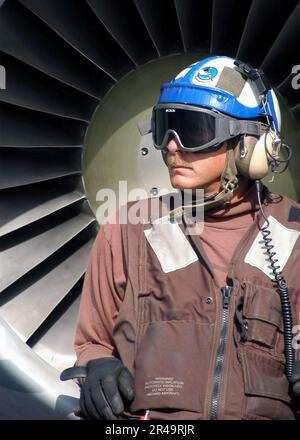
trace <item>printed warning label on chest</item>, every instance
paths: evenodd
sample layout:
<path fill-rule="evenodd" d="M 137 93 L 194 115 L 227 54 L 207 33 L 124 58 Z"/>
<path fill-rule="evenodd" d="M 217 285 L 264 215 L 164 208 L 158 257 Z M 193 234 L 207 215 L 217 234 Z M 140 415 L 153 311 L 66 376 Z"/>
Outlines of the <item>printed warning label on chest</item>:
<path fill-rule="evenodd" d="M 146 396 L 153 396 L 170 395 L 175 396 L 173 395 L 179 396 L 185 382 L 176 380 L 172 377 L 157 377 L 152 380 L 145 382 L 145 392 Z"/>

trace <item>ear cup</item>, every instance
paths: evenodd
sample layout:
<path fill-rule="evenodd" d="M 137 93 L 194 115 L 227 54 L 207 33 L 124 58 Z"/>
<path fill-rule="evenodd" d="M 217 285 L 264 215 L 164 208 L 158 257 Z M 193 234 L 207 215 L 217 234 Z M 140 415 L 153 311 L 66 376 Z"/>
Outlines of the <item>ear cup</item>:
<path fill-rule="evenodd" d="M 235 149 L 235 161 L 238 172 L 245 177 L 252 180 L 261 179 L 269 173 L 270 169 L 270 161 L 268 156 L 266 150 L 271 154 L 278 157 L 278 152 L 274 151 L 273 142 L 275 138 L 274 133 L 269 132 L 263 134 L 259 139 L 255 136 L 247 135 L 244 136 L 244 141 L 240 140 Z M 241 142 L 245 143 L 244 144 L 241 150 Z"/>

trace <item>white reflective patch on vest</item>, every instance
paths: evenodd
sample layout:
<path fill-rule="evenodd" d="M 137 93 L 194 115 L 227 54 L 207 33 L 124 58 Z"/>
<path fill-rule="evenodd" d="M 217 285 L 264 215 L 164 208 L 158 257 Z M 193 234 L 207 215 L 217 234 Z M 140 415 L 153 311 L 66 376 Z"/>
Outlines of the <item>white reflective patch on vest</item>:
<path fill-rule="evenodd" d="M 198 260 L 197 256 L 191 245 L 177 223 L 172 223 L 168 222 L 160 223 L 153 223 L 152 228 L 144 231 L 146 238 L 156 255 L 161 265 L 163 271 L 166 273 L 185 267 Z"/>
<path fill-rule="evenodd" d="M 293 250 L 295 244 L 299 236 L 300 232 L 292 229 L 288 229 L 273 217 L 269 215 L 268 219 L 270 224 L 268 229 L 272 232 L 269 236 L 273 240 L 270 242 L 274 247 L 271 252 L 277 252 L 273 259 L 278 259 L 276 265 L 280 266 L 280 271 L 282 271 L 286 264 Z M 262 270 L 269 278 L 274 279 L 274 277 L 268 256 L 266 252 L 266 249 L 261 231 L 260 231 L 254 241 L 246 256 L 244 261 L 249 264 Z"/>

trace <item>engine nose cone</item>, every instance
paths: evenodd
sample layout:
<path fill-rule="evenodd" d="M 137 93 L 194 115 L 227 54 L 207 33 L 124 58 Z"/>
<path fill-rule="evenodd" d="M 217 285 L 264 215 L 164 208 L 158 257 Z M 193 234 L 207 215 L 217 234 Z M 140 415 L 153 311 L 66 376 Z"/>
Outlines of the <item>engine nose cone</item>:
<path fill-rule="evenodd" d="M 104 220 L 105 208 L 114 212 L 119 205 L 124 203 L 127 194 L 129 200 L 133 200 L 137 195 L 136 190 L 140 190 L 141 199 L 153 195 L 153 188 L 157 188 L 156 195 L 171 189 L 168 171 L 162 160 L 161 152 L 155 150 L 152 141 L 151 133 L 143 134 L 139 129 L 139 124 L 151 119 L 152 108 L 156 101 L 161 83 L 166 81 L 177 71 L 196 60 L 200 56 L 197 54 L 182 54 L 162 58 L 146 64 L 131 72 L 114 86 L 101 102 L 94 114 L 86 135 L 83 153 L 83 175 L 86 194 L 92 209 L 100 224 Z M 121 185 L 126 194 L 120 194 L 121 190 L 119 182 L 127 182 Z M 116 197 L 109 197 L 110 191 L 114 193 Z M 109 201 L 104 198 L 107 193 Z"/>

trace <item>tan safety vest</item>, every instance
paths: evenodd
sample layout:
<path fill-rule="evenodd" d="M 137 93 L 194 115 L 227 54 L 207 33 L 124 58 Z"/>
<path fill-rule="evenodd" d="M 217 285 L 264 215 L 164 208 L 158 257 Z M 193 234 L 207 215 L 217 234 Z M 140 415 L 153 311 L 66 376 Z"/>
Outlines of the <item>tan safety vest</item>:
<path fill-rule="evenodd" d="M 122 235 L 128 271 L 128 280 L 125 295 L 113 332 L 119 356 L 135 377 L 136 397 L 128 409 L 130 413 L 138 413 L 149 409 L 151 418 L 181 419 L 294 419 L 295 415 L 285 370 L 283 327 L 280 298 L 272 277 L 263 246 L 261 233 L 256 222 L 252 225 L 236 249 L 231 261 L 226 285 L 221 289 L 216 284 L 211 266 L 202 249 L 199 236 L 185 235 L 185 224 L 169 223 L 150 223 L 146 220 L 136 225 L 122 225 Z M 269 193 L 264 208 L 270 222 L 271 235 L 278 260 L 288 284 L 294 324 L 300 325 L 300 239 L 300 209 L 298 204 L 284 197 L 279 197 Z M 300 360 L 300 350 L 296 350 L 296 359 Z M 265 220 L 259 215 L 260 226 Z"/>

